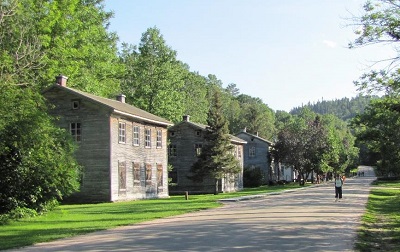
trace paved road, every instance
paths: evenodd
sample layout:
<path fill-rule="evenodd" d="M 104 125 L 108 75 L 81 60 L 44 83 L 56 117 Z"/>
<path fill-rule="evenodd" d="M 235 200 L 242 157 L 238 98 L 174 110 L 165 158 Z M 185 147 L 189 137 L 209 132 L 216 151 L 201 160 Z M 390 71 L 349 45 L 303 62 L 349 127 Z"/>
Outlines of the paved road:
<path fill-rule="evenodd" d="M 334 189 L 331 183 L 292 192 L 241 201 L 227 203 L 221 208 L 202 211 L 114 229 L 47 243 L 39 244 L 14 251 L 163 251 L 352 251 L 356 235 L 356 231 L 368 197 L 371 182 L 376 178 L 373 177 L 347 178 L 343 190 L 343 200 L 339 202 L 334 202 Z"/>

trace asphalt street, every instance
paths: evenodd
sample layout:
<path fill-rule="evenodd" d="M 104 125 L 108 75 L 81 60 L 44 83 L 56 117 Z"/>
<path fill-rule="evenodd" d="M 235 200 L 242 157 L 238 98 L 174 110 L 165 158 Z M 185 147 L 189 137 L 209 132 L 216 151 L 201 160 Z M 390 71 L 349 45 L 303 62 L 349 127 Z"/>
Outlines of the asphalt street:
<path fill-rule="evenodd" d="M 375 178 L 368 167 L 362 167 L 365 174 L 370 176 L 350 178 L 346 179 L 343 189 L 343 200 L 335 203 L 333 183 L 328 183 L 302 189 L 279 194 L 267 195 L 261 195 L 257 197 L 236 199 L 225 202 L 223 207 L 142 223 L 135 225 L 127 226 L 51 242 L 38 244 L 12 251 L 158 251 L 328 251 L 352 251 L 356 236 L 356 231 L 360 224 L 360 218 L 364 211 L 370 188 L 370 184 Z"/>

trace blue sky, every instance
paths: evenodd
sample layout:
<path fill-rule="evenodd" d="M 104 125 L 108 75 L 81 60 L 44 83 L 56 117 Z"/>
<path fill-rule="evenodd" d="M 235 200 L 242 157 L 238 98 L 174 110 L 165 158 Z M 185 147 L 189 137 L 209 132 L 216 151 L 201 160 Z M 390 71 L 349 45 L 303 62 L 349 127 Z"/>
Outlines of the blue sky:
<path fill-rule="evenodd" d="M 357 91 L 353 83 L 362 73 L 370 70 L 373 62 L 389 57 L 394 54 L 390 47 L 380 45 L 349 50 L 346 45 L 356 37 L 353 31 L 356 27 L 349 27 L 351 15 L 360 16 L 364 0 L 193 0 L 105 0 L 105 9 L 114 11 L 114 16 L 111 20 L 110 31 L 116 32 L 122 42 L 138 45 L 142 34 L 150 27 L 157 27 L 170 47 L 178 53 L 177 58 L 190 66 L 190 70 L 205 76 L 213 74 L 224 83 L 224 87 L 231 83 L 235 83 L 242 94 L 261 98 L 271 109 L 289 111 L 294 107 L 311 102 L 357 96 Z"/>

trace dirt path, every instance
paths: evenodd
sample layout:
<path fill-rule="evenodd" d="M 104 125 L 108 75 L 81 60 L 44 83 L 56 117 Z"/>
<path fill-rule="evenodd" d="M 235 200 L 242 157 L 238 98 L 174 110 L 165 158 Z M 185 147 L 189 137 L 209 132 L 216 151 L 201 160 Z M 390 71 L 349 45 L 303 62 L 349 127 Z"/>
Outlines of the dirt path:
<path fill-rule="evenodd" d="M 364 210 L 373 177 L 347 178 L 343 190 L 343 200 L 339 202 L 334 202 L 334 192 L 333 183 L 325 184 L 293 192 L 242 201 L 226 203 L 223 207 L 144 223 L 137 225 L 128 226 L 52 242 L 39 244 L 14 251 L 182 251 L 352 251 L 360 218 Z"/>

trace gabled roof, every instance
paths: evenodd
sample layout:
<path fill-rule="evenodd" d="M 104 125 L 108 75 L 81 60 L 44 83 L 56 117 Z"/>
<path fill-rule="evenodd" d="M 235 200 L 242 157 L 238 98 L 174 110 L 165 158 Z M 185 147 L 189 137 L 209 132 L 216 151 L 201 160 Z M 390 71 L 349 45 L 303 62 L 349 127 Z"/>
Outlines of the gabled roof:
<path fill-rule="evenodd" d="M 265 139 L 253 134 L 251 134 L 245 131 L 242 131 L 234 135 L 237 136 L 240 134 L 245 134 L 253 138 L 260 140 L 260 141 L 268 143 L 270 145 L 274 144 L 270 141 Z"/>
<path fill-rule="evenodd" d="M 174 124 L 173 123 L 161 117 L 155 115 L 126 103 L 121 102 L 116 100 L 109 99 L 74 89 L 56 84 L 49 88 L 44 91 L 43 94 L 53 89 L 60 89 L 70 93 L 76 95 L 110 109 L 117 114 L 123 115 L 137 119 L 152 123 L 159 124 L 166 126 L 170 126 Z"/>
<path fill-rule="evenodd" d="M 191 126 L 196 129 L 203 130 L 205 131 L 206 130 L 208 126 L 203 124 L 191 122 L 189 121 L 182 121 L 170 128 L 171 129 L 173 130 L 173 128 L 178 126 L 182 124 L 189 124 L 187 125 Z M 244 140 L 237 137 L 233 135 L 229 134 L 231 141 L 232 142 L 240 144 L 247 144 L 247 141 Z"/>

